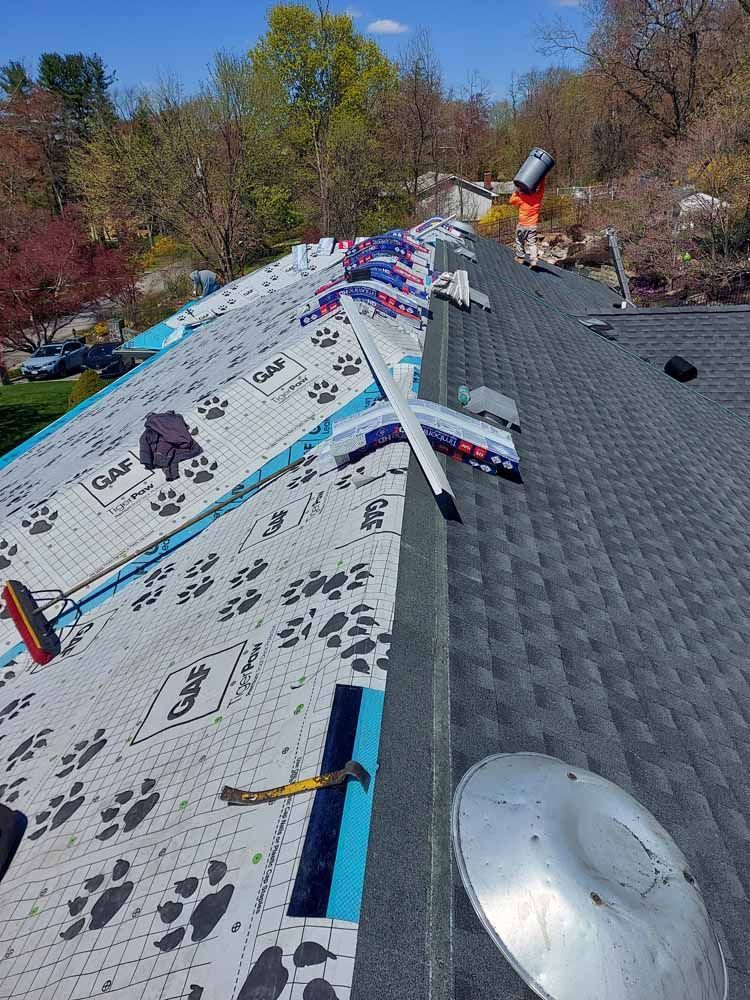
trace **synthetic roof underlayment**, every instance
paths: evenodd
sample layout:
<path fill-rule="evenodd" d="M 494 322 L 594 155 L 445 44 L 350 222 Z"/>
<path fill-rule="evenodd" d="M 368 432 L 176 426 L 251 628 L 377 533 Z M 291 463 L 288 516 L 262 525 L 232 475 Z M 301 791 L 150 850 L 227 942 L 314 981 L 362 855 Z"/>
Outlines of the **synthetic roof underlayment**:
<path fill-rule="evenodd" d="M 346 242 L 323 239 L 317 244 L 301 244 L 282 258 L 233 281 L 206 297 L 192 301 L 173 315 L 124 344 L 125 353 L 157 351 L 176 342 L 197 325 L 247 305 L 263 297 L 276 294 L 282 289 L 312 275 L 318 275 L 318 285 L 322 273 L 341 262 L 345 252 Z"/>
<path fill-rule="evenodd" d="M 234 509 L 184 532 L 84 593 L 81 611 L 62 618 L 62 653 L 45 667 L 32 664 L 7 617 L 0 621 L 0 752 L 5 768 L 0 800 L 28 816 L 28 830 L 0 889 L 0 996 L 43 1000 L 113 996 L 121 1000 L 191 998 L 347 1000 L 350 990 L 373 790 L 356 784 L 255 807 L 228 807 L 217 798 L 223 785 L 262 789 L 337 768 L 354 757 L 374 776 L 395 598 L 408 445 L 394 444 L 347 468 L 326 472 L 316 449 L 337 421 L 381 399 L 350 325 L 335 302 L 323 318 L 312 318 L 320 276 L 302 276 L 278 292 L 216 317 L 30 447 L 4 470 L 0 496 L 0 569 L 36 591 L 69 588 L 244 486 L 304 456 L 304 461 Z M 148 411 L 181 411 L 203 449 L 172 484 L 138 464 L 138 440 Z M 403 393 L 413 396 L 418 385 L 423 323 L 409 311 L 405 319 L 372 315 L 368 329 Z M 419 283 L 427 275 L 433 248 L 428 240 L 419 261 L 400 261 Z"/>

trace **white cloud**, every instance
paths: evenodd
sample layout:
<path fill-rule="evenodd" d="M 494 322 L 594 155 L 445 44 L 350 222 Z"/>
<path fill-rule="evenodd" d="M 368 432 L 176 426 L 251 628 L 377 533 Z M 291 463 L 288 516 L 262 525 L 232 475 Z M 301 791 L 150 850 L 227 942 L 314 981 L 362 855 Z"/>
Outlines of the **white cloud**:
<path fill-rule="evenodd" d="M 343 13 L 347 15 L 353 19 L 357 19 L 362 17 L 362 11 L 357 8 L 352 6 L 349 6 L 344 9 Z"/>
<path fill-rule="evenodd" d="M 391 35 L 404 33 L 409 30 L 408 26 L 392 19 L 379 19 L 370 23 L 367 27 L 367 32 L 375 34 L 382 34 Z"/>

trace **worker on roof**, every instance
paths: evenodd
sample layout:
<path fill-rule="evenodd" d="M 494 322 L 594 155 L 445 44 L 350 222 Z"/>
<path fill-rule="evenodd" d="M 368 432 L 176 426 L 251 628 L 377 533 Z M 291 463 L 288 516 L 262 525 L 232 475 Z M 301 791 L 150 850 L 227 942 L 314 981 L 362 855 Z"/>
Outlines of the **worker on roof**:
<path fill-rule="evenodd" d="M 220 288 L 220 283 L 217 274 L 209 269 L 191 271 L 190 278 L 193 284 L 193 296 L 204 298 Z"/>
<path fill-rule="evenodd" d="M 544 177 L 533 192 L 526 193 L 517 186 L 509 200 L 509 204 L 518 206 L 519 210 L 515 246 L 515 261 L 521 265 L 528 261 L 532 268 L 536 268 L 538 262 L 537 239 L 537 230 L 545 185 Z"/>

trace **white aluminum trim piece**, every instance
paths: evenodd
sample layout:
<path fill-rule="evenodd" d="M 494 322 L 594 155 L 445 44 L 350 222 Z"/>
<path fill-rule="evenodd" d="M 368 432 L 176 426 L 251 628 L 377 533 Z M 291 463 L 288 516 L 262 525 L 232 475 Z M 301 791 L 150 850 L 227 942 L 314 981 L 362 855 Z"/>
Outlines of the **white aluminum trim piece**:
<path fill-rule="evenodd" d="M 356 337 L 383 392 L 393 407 L 400 421 L 413 452 L 441 508 L 445 514 L 446 497 L 450 499 L 447 505 L 451 512 L 448 516 L 461 520 L 455 504 L 455 496 L 420 424 L 396 384 L 368 329 L 368 320 L 359 313 L 356 303 L 350 296 L 341 295 L 340 303 Z"/>

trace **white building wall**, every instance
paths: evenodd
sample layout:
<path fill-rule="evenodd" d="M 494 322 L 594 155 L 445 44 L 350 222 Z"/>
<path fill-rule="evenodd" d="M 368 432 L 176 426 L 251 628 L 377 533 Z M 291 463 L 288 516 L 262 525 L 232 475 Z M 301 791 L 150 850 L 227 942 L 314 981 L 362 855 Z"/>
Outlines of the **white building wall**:
<path fill-rule="evenodd" d="M 454 215 L 464 221 L 476 221 L 489 211 L 494 199 L 466 189 L 459 189 L 458 185 L 454 185 L 449 190 L 438 193 L 437 200 L 434 193 L 423 199 L 420 203 L 424 211 L 428 214 Z"/>

